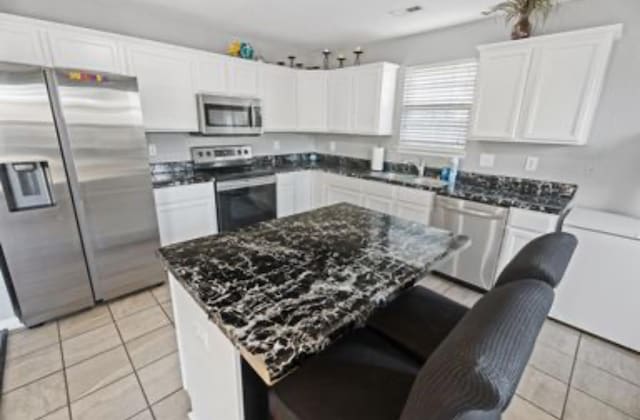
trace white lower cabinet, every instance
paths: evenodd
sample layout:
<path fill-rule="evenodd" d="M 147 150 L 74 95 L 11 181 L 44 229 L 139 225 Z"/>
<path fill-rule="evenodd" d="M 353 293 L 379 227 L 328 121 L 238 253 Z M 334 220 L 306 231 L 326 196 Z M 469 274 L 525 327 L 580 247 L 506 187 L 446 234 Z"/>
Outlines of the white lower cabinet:
<path fill-rule="evenodd" d="M 362 205 L 362 196 L 360 184 L 360 180 L 358 179 L 345 176 L 330 174 L 324 174 L 323 179 L 323 183 L 324 201 L 327 205 L 331 205 L 344 202 L 356 205 Z"/>
<path fill-rule="evenodd" d="M 215 198 L 215 192 L 213 183 L 203 183 L 190 185 L 159 188 L 154 190 L 161 243 L 163 246 L 217 233 L 218 231 Z"/>
<path fill-rule="evenodd" d="M 298 171 L 296 172 L 277 174 L 277 217 L 279 218 L 307 211 L 311 209 L 313 200 L 312 194 L 313 184 L 312 180 L 313 174 L 308 171 Z"/>
<path fill-rule="evenodd" d="M 361 180 L 362 202 L 362 206 L 367 208 L 373 210 L 388 214 L 393 214 L 394 206 L 394 195 L 395 189 L 393 185 L 373 181 Z"/>
<path fill-rule="evenodd" d="M 556 215 L 514 208 L 510 208 L 509 216 L 500 254 L 498 269 L 498 275 L 517 253 L 528 243 L 534 239 L 547 233 L 554 231 L 558 218 Z"/>
<path fill-rule="evenodd" d="M 425 224 L 430 224 L 433 205 L 435 198 L 435 193 L 428 191 L 404 187 L 396 187 L 396 193 L 393 214 L 399 217 L 409 220 Z"/>

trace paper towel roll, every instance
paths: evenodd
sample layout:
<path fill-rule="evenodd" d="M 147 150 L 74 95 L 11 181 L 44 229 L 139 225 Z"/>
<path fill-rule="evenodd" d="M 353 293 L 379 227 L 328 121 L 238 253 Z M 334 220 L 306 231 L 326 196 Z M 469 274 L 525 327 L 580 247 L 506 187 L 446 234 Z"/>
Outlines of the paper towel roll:
<path fill-rule="evenodd" d="M 373 147 L 372 152 L 371 166 L 371 170 L 376 171 L 382 171 L 384 168 L 384 155 L 385 149 L 382 147 Z"/>

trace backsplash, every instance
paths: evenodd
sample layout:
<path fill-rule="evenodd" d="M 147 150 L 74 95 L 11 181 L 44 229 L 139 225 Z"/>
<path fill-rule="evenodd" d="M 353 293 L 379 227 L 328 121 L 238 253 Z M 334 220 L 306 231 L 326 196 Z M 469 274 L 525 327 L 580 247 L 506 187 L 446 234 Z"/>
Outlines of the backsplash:
<path fill-rule="evenodd" d="M 573 197 L 577 190 L 577 185 L 546 180 L 483 174 L 472 172 L 460 171 L 458 175 L 458 182 L 464 185 L 466 195 L 471 190 L 493 191 L 497 192 L 506 191 L 525 196 L 537 196 L 550 195 L 569 198 Z M 256 156 L 253 166 L 257 168 L 300 169 L 327 168 L 341 169 L 340 172 L 369 172 L 370 161 L 366 159 L 310 152 Z M 179 161 L 173 162 L 151 163 L 151 170 L 154 183 L 162 183 L 162 179 L 174 179 L 184 177 L 198 178 L 198 173 L 192 161 Z M 386 161 L 384 165 L 384 171 L 400 173 L 417 174 L 417 170 L 414 165 Z M 424 174 L 429 177 L 438 177 L 441 168 L 427 167 Z"/>

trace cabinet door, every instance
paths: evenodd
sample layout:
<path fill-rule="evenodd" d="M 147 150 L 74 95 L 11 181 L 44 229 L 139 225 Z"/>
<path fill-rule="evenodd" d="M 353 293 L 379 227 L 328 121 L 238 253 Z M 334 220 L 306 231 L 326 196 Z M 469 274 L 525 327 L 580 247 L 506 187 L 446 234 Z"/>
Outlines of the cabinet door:
<path fill-rule="evenodd" d="M 296 127 L 296 71 L 289 68 L 270 65 L 262 65 L 260 68 L 260 86 L 261 96 L 263 100 L 263 122 L 264 130 L 273 132 L 284 131 L 295 131 Z"/>
<path fill-rule="evenodd" d="M 395 187 L 389 184 L 375 181 L 362 180 L 360 181 L 362 193 L 362 205 L 366 208 L 388 214 L 393 214 L 394 204 L 394 195 Z"/>
<path fill-rule="evenodd" d="M 532 240 L 542 235 L 543 233 L 522 229 L 510 226 L 507 226 L 506 228 L 499 260 L 498 269 L 497 273 L 500 274 L 504 268 L 519 251 L 528 243 Z"/>
<path fill-rule="evenodd" d="M 196 101 L 192 81 L 191 55 L 175 49 L 152 45 L 141 45 L 135 44 L 126 46 L 128 65 L 131 73 L 137 76 L 141 99 L 145 129 L 156 131 L 197 131 L 198 126 L 197 121 Z"/>
<path fill-rule="evenodd" d="M 521 140 L 525 141 L 576 144 L 585 144 L 588 138 L 594 113 L 598 102 L 611 47 L 612 39 L 608 39 L 583 37 L 583 38 L 545 43 L 534 51 L 531 74 L 524 106 Z"/>
<path fill-rule="evenodd" d="M 227 76 L 228 90 L 230 94 L 248 97 L 258 97 L 258 66 L 255 62 L 244 60 L 237 58 L 228 58 L 226 67 L 227 71 Z"/>
<path fill-rule="evenodd" d="M 16 63 L 36 65 L 50 65 L 50 58 L 45 55 L 45 49 L 42 41 L 44 34 L 39 30 L 37 25 L 26 22 L 22 22 L 22 19 L 14 19 L 12 16 L 4 15 L 0 17 L 0 61 L 12 62 Z"/>
<path fill-rule="evenodd" d="M 154 190 L 160 237 L 162 246 L 217 233 L 217 218 L 213 185 L 207 183 L 187 186 L 168 187 Z"/>
<path fill-rule="evenodd" d="M 362 205 L 368 209 L 388 214 L 393 214 L 393 205 L 394 203 L 392 198 L 379 196 L 377 195 L 363 194 L 363 200 Z"/>
<path fill-rule="evenodd" d="M 352 69 L 343 69 L 339 70 L 333 70 L 328 73 L 328 96 L 327 100 L 328 104 L 327 111 L 328 113 L 327 118 L 328 128 L 330 132 L 348 133 L 352 128 L 352 119 L 353 115 L 352 104 L 352 96 L 353 86 Z"/>
<path fill-rule="evenodd" d="M 92 31 L 67 29 L 56 29 L 48 30 L 48 35 L 53 63 L 56 67 L 61 67 L 99 71 L 121 74 L 125 73 L 124 59 L 120 41 L 117 37 Z"/>
<path fill-rule="evenodd" d="M 313 193 L 313 174 L 308 171 L 301 172 L 293 173 L 295 196 L 295 212 L 299 213 L 311 210 L 312 209 Z"/>
<path fill-rule="evenodd" d="M 297 131 L 322 132 L 327 130 L 327 72 L 323 71 L 297 71 L 297 103 L 298 107 L 297 122 Z"/>
<path fill-rule="evenodd" d="M 483 140 L 497 140 L 510 141 L 515 140 L 531 57 L 531 46 L 516 46 L 511 48 L 501 48 L 497 50 L 481 50 L 480 55 L 470 136 L 472 139 Z"/>
<path fill-rule="evenodd" d="M 400 200 L 395 201 L 395 209 L 393 213 L 397 216 L 408 220 L 428 225 L 430 224 L 431 212 L 432 208 L 418 203 Z"/>
<path fill-rule="evenodd" d="M 215 54 L 197 53 L 195 57 L 194 74 L 194 81 L 196 93 L 202 92 L 207 93 L 224 93 L 228 92 L 227 75 L 227 70 L 226 65 L 229 60 L 225 57 Z"/>
<path fill-rule="evenodd" d="M 347 188 L 346 188 L 333 184 L 327 186 L 327 205 L 330 205 L 339 203 L 344 202 L 356 205 L 361 205 L 361 194 L 359 191 Z"/>
<path fill-rule="evenodd" d="M 368 67 L 358 68 L 353 70 L 353 132 L 359 134 L 375 134 L 378 132 L 380 119 L 380 93 L 383 73 L 383 69 L 378 66 L 366 66 Z"/>
<path fill-rule="evenodd" d="M 296 211 L 295 205 L 296 197 L 295 181 L 292 174 L 277 174 L 277 218 L 284 217 L 294 214 Z"/>

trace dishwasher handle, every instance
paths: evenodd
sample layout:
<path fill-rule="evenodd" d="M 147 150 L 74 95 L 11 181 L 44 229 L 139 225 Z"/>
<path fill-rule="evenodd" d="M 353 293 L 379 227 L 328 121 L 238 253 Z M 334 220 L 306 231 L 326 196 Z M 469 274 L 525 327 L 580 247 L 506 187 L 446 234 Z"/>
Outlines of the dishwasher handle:
<path fill-rule="evenodd" d="M 494 213 L 486 212 L 478 210 L 472 209 L 455 207 L 442 204 L 439 204 L 436 206 L 452 212 L 473 216 L 491 220 L 496 220 L 505 219 L 502 211 Z"/>

